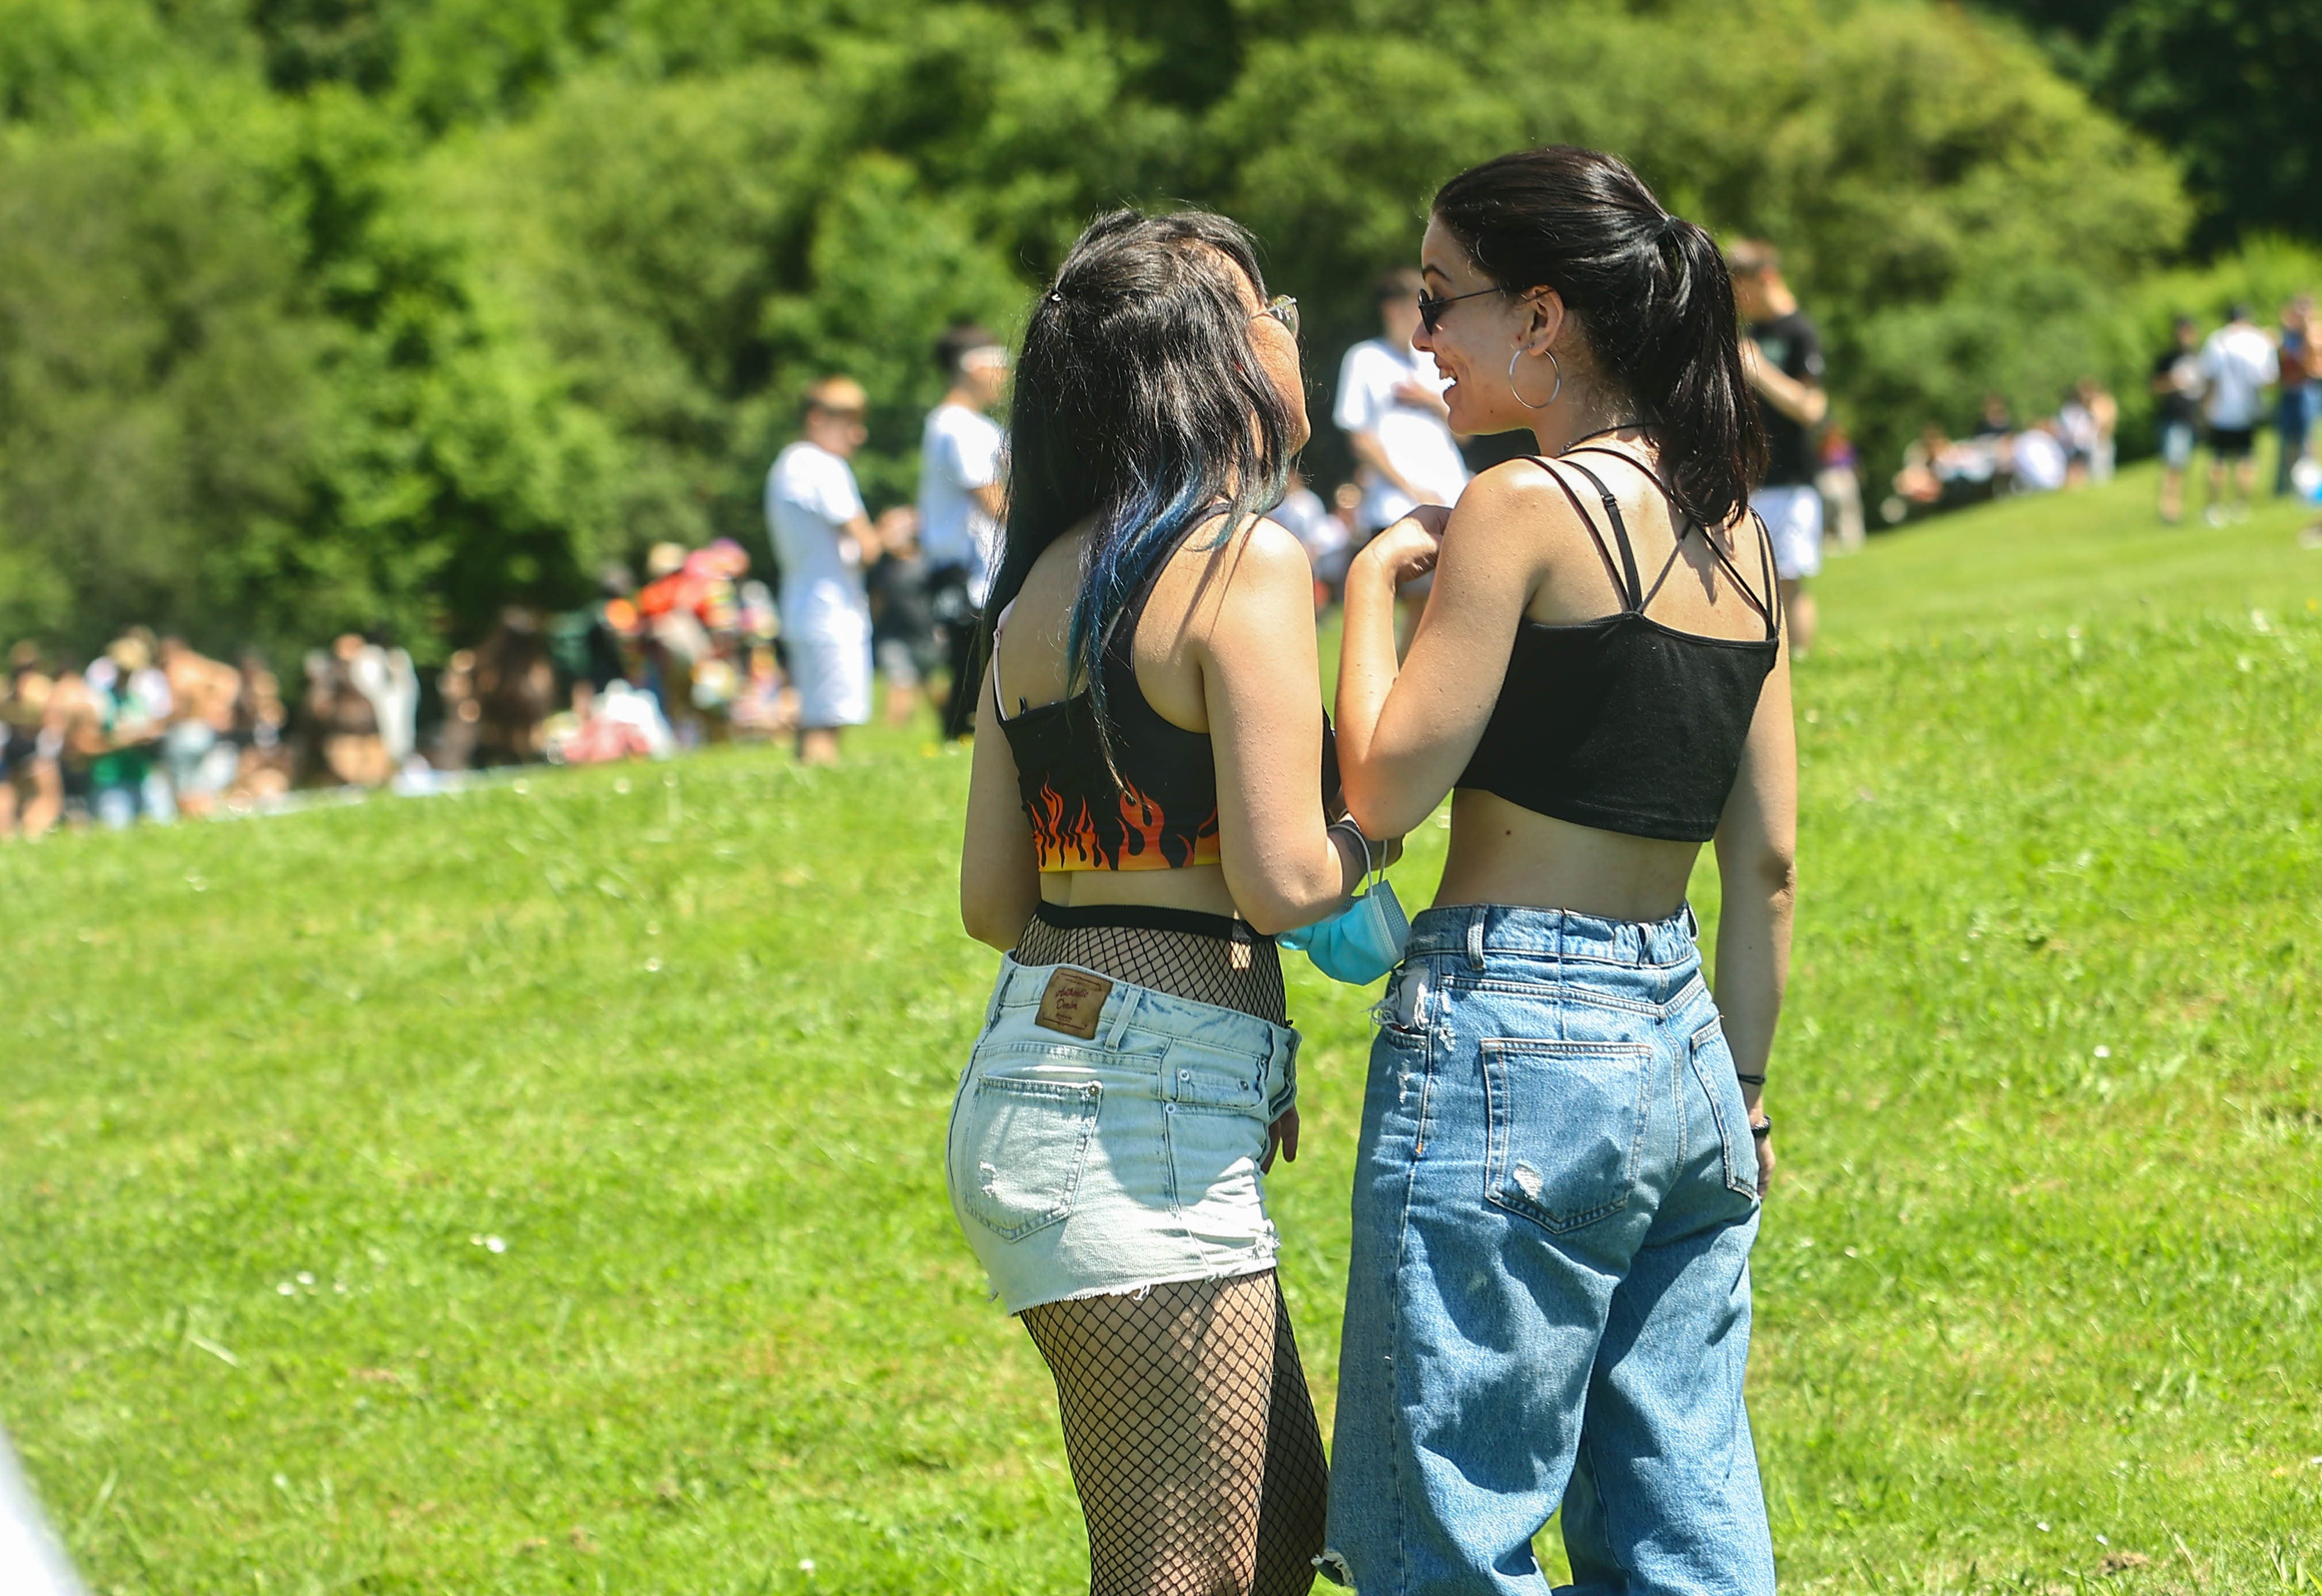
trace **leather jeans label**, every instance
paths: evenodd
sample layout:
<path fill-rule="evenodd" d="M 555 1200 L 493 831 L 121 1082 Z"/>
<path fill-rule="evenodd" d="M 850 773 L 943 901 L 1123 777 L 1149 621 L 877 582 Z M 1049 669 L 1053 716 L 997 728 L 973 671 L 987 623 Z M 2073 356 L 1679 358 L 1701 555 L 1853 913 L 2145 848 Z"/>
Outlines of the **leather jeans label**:
<path fill-rule="evenodd" d="M 1038 1008 L 1036 1024 L 1087 1041 L 1093 1040 L 1105 1002 L 1114 985 L 1110 979 L 1067 967 L 1058 967 L 1051 975 Z"/>

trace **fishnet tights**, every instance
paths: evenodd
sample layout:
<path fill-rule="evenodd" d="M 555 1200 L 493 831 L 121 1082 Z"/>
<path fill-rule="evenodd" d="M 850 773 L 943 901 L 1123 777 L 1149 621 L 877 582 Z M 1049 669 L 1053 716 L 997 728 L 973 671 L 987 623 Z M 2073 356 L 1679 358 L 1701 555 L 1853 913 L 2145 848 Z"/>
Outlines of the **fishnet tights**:
<path fill-rule="evenodd" d="M 1286 1024 L 1286 998 L 1279 952 L 1270 939 L 1257 937 L 1238 924 L 1235 937 L 1128 925 L 1056 925 L 1037 913 L 1023 931 L 1012 957 L 1026 967 L 1067 964 L 1191 1000 L 1232 1009 L 1279 1024 Z"/>
<path fill-rule="evenodd" d="M 1068 1459 L 1088 1525 L 1092 1596 L 1305 1596 L 1316 1574 L 1312 1561 L 1323 1547 L 1328 1472 L 1319 1430 L 1275 1273 L 1156 1286 L 1140 1293 L 1054 1303 L 1028 1309 L 1019 1316 L 1056 1380 Z"/>

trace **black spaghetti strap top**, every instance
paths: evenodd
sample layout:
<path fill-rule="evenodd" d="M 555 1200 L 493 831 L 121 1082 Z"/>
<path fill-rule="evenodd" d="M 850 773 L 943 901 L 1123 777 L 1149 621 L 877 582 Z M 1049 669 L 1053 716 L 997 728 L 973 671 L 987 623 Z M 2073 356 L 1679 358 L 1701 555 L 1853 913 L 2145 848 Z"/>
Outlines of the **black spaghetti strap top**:
<path fill-rule="evenodd" d="M 1126 871 L 1189 867 L 1220 863 L 1218 787 L 1214 751 L 1208 733 L 1185 730 L 1165 719 L 1147 700 L 1137 679 L 1132 651 L 1135 631 L 1166 562 L 1164 558 L 1116 618 L 1101 656 L 1120 782 L 1107 765 L 1090 695 L 1085 689 L 1056 702 L 1008 713 L 997 674 L 997 647 L 993 647 L 995 692 L 1042 872 L 1092 870 Z M 1339 784 L 1334 737 L 1326 717 L 1321 775 L 1326 809 L 1338 813 Z"/>
<path fill-rule="evenodd" d="M 1735 781 L 1749 729 L 1778 647 L 1778 605 L 1769 540 L 1759 523 L 1763 601 L 1710 538 L 1710 548 L 1766 627 L 1762 638 L 1727 639 L 1674 630 L 1645 612 L 1696 523 L 1680 523 L 1676 548 L 1650 587 L 1642 582 L 1617 500 L 1599 476 L 1571 455 L 1601 453 L 1632 464 L 1668 493 L 1667 484 L 1641 462 L 1617 449 L 1582 446 L 1559 456 L 1596 490 L 1611 527 L 1611 546 L 1558 467 L 1536 458 L 1572 502 L 1623 594 L 1621 611 L 1579 623 L 1521 622 L 1494 712 L 1458 786 L 1487 792 L 1542 815 L 1628 835 L 1688 842 L 1710 840 Z"/>

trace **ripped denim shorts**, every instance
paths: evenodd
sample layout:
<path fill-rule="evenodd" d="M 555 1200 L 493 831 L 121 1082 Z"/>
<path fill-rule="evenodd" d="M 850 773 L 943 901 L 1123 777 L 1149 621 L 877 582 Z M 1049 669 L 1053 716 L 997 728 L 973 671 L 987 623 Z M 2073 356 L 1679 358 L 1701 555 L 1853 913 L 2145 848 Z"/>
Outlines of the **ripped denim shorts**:
<path fill-rule="evenodd" d="M 1262 1169 L 1268 1125 L 1294 1104 L 1296 1032 L 1244 1014 L 1138 986 L 1070 966 L 1027 967 L 1004 959 L 983 1026 L 961 1078 L 947 1132 L 946 1172 L 952 1205 L 970 1243 L 1010 1314 L 1058 1300 L 1132 1292 L 1147 1286 L 1253 1274 L 1275 1267 L 1279 1240 L 1266 1208 Z"/>

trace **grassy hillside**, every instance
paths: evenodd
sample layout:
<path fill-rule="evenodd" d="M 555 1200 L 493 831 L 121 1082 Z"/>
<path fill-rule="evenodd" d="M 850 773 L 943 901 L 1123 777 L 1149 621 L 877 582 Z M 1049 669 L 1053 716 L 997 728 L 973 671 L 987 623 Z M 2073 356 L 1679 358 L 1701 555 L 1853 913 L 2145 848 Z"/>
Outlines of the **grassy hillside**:
<path fill-rule="evenodd" d="M 529 780 L 461 796 L 0 849 L 0 1413 L 94 1585 L 125 1591 L 1073 1591 L 1086 1568 L 1044 1372 L 1021 1333 L 990 1304 L 944 1200 L 938 1148 L 952 1084 L 994 962 L 957 931 L 952 878 L 966 765 L 912 736 L 839 773 L 806 773 L 763 751 Z M 1796 1590 L 2042 1590 L 2322 1591 L 2322 1088 L 2317 1082 L 2322 564 L 2282 510 L 2227 532 L 2157 529 L 2140 478 L 2107 491 L 1961 517 L 1837 562 L 1822 585 L 1826 645 L 1800 668 L 1804 879 L 1796 977 L 1770 1090 L 1784 1162 L 1759 1250 L 1754 1404 L 1786 1583 Z M 1306 1156 L 1274 1180 L 1288 1295 L 1327 1419 L 1366 1031 L 1363 998 L 1303 974 L 1293 997 L 1309 1043 Z M 1406 901 L 1425 899 L 1442 834 L 1426 831 L 1397 873 Z"/>

